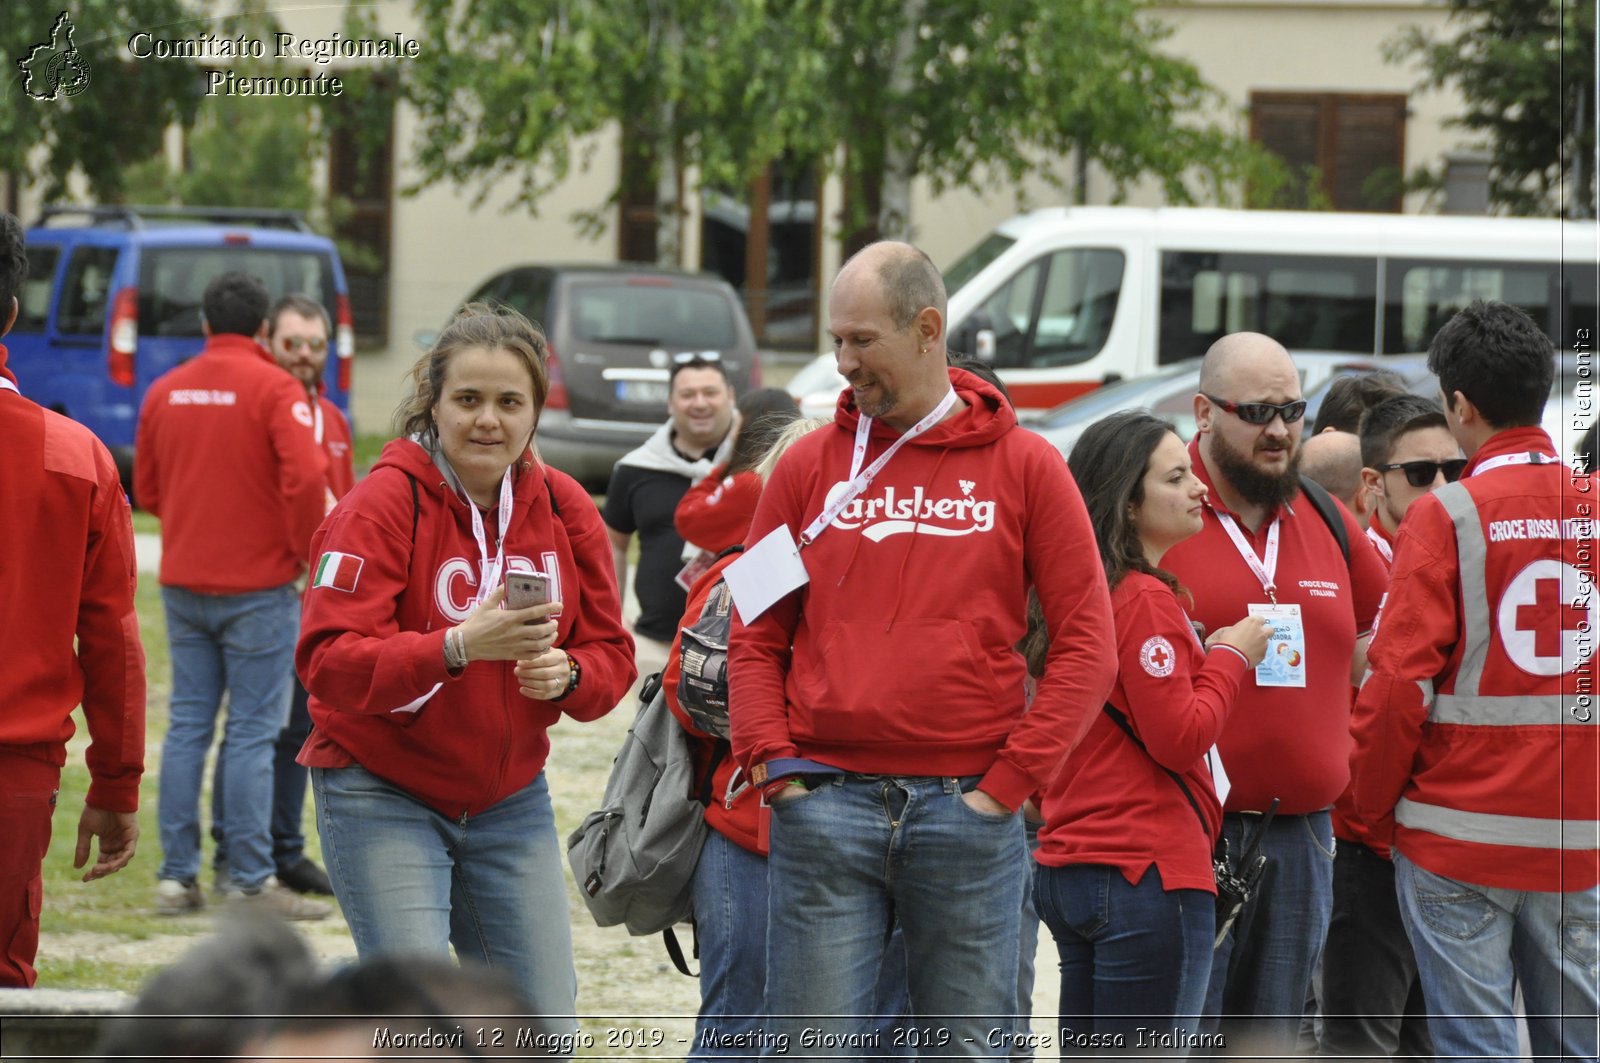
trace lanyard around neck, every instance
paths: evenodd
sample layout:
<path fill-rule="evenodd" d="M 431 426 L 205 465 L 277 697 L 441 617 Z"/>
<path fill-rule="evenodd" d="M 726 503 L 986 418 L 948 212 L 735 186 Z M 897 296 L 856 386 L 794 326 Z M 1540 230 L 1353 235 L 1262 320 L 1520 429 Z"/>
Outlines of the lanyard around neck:
<path fill-rule="evenodd" d="M 1390 543 L 1375 529 L 1371 527 L 1366 529 L 1366 534 L 1386 563 L 1393 563 L 1393 552 Z"/>
<path fill-rule="evenodd" d="M 11 382 L 7 377 L 0 376 L 0 390 L 9 390 L 21 394 L 16 385 Z"/>
<path fill-rule="evenodd" d="M 844 510 L 846 506 L 865 490 L 901 447 L 938 423 L 952 408 L 956 400 L 956 392 L 951 388 L 931 411 L 892 443 L 882 455 L 863 470 L 863 466 L 873 419 L 864 415 L 859 418 L 855 436 L 849 482 L 842 494 L 817 517 L 811 523 L 801 536 L 799 546 L 804 547 L 814 541 L 829 524 Z"/>
<path fill-rule="evenodd" d="M 499 583 L 504 564 L 505 544 L 513 507 L 513 495 L 511 471 L 508 466 L 501 483 L 498 502 L 498 549 L 492 561 L 489 556 L 484 523 L 477 505 L 467 496 L 473 531 L 480 555 L 480 580 L 474 602 L 480 604 Z"/>
<path fill-rule="evenodd" d="M 1531 452 L 1503 455 L 1486 460 L 1471 472 L 1475 476 L 1499 468 L 1518 465 L 1531 464 L 1535 465 L 1560 464 L 1559 459 L 1539 452 Z"/>
<path fill-rule="evenodd" d="M 1276 604 L 1275 589 L 1275 574 L 1278 560 L 1281 522 L 1281 514 L 1275 515 L 1268 530 L 1265 555 L 1264 559 L 1258 557 L 1231 514 L 1213 509 L 1214 513 L 1248 566 L 1259 581 L 1270 603 Z"/>

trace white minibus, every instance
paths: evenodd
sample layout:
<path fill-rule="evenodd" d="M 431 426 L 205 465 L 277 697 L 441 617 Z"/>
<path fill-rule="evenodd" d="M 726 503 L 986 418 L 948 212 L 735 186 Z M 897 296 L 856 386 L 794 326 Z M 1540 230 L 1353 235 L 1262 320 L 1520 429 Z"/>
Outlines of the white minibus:
<path fill-rule="evenodd" d="M 944 272 L 949 295 L 950 349 L 991 360 L 1021 412 L 1042 411 L 1112 380 L 1137 376 L 1174 361 L 1201 354 L 1221 335 L 1245 329 L 1267 333 L 1291 349 L 1382 355 L 1422 351 L 1445 319 L 1474 298 L 1506 300 L 1525 309 L 1546 328 L 1558 350 L 1592 351 L 1597 323 L 1597 225 L 1548 219 L 1246 211 L 1180 208 L 1085 207 L 1043 209 L 1009 219 Z"/>

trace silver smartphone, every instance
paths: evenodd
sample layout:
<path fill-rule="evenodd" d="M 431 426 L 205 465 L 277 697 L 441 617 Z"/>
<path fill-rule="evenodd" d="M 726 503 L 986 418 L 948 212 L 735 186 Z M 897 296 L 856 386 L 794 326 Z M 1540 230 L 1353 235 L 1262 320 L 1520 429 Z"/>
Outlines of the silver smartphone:
<path fill-rule="evenodd" d="M 505 578 L 506 592 L 506 607 L 514 611 L 548 603 L 550 599 L 551 579 L 545 573 L 516 571 L 507 573 Z"/>

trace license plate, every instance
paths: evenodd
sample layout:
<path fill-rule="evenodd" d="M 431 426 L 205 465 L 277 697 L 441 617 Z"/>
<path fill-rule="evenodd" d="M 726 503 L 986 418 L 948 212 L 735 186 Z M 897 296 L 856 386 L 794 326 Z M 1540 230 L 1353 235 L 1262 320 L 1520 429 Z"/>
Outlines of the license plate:
<path fill-rule="evenodd" d="M 621 380 L 616 382 L 616 395 L 619 402 L 634 404 L 650 404 L 661 405 L 667 402 L 669 391 L 667 382 L 662 381 Z"/>

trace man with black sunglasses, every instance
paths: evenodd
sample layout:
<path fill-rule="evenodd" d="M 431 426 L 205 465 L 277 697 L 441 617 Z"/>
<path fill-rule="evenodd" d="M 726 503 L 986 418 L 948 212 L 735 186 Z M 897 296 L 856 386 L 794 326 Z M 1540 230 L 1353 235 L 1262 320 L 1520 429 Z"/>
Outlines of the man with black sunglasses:
<path fill-rule="evenodd" d="M 1600 924 L 1600 727 L 1596 723 L 1593 656 L 1600 618 L 1593 581 L 1596 479 L 1566 467 L 1540 422 L 1554 372 L 1552 342 L 1529 316 L 1509 304 L 1475 302 L 1449 319 L 1430 344 L 1428 367 L 1439 377 L 1447 425 L 1469 459 L 1460 479 L 1418 499 L 1407 512 L 1396 542 L 1390 589 L 1353 717 L 1352 788 L 1355 812 L 1378 842 L 1392 845 L 1398 902 L 1427 999 L 1430 1031 L 1438 1057 L 1514 1058 L 1520 1054 L 1512 986 L 1521 986 L 1533 1056 L 1592 1059 L 1598 1055 L 1596 929 Z"/>
<path fill-rule="evenodd" d="M 1198 433 L 1190 448 L 1194 470 L 1210 487 L 1202 531 L 1170 551 L 1163 564 L 1193 593 L 1195 618 L 1213 631 L 1247 612 L 1270 617 L 1274 632 L 1267 659 L 1244 684 L 1217 746 L 1229 785 L 1218 789 L 1224 800 L 1223 837 L 1235 859 L 1258 834 L 1269 865 L 1259 889 L 1215 950 L 1203 1030 L 1222 1032 L 1229 1051 L 1293 1056 L 1311 977 L 1325 937 L 1331 903 L 1333 842 L 1328 808 L 1346 786 L 1351 681 L 1359 644 L 1378 607 L 1385 581 L 1382 562 L 1348 510 L 1330 499 L 1331 520 L 1340 522 L 1349 550 L 1348 560 L 1329 523 L 1303 491 L 1298 462 L 1305 407 L 1294 362 L 1280 344 L 1259 333 L 1237 333 L 1220 338 L 1206 354 L 1194 403 Z M 1268 822 L 1264 814 L 1277 801 L 1277 814 Z"/>

